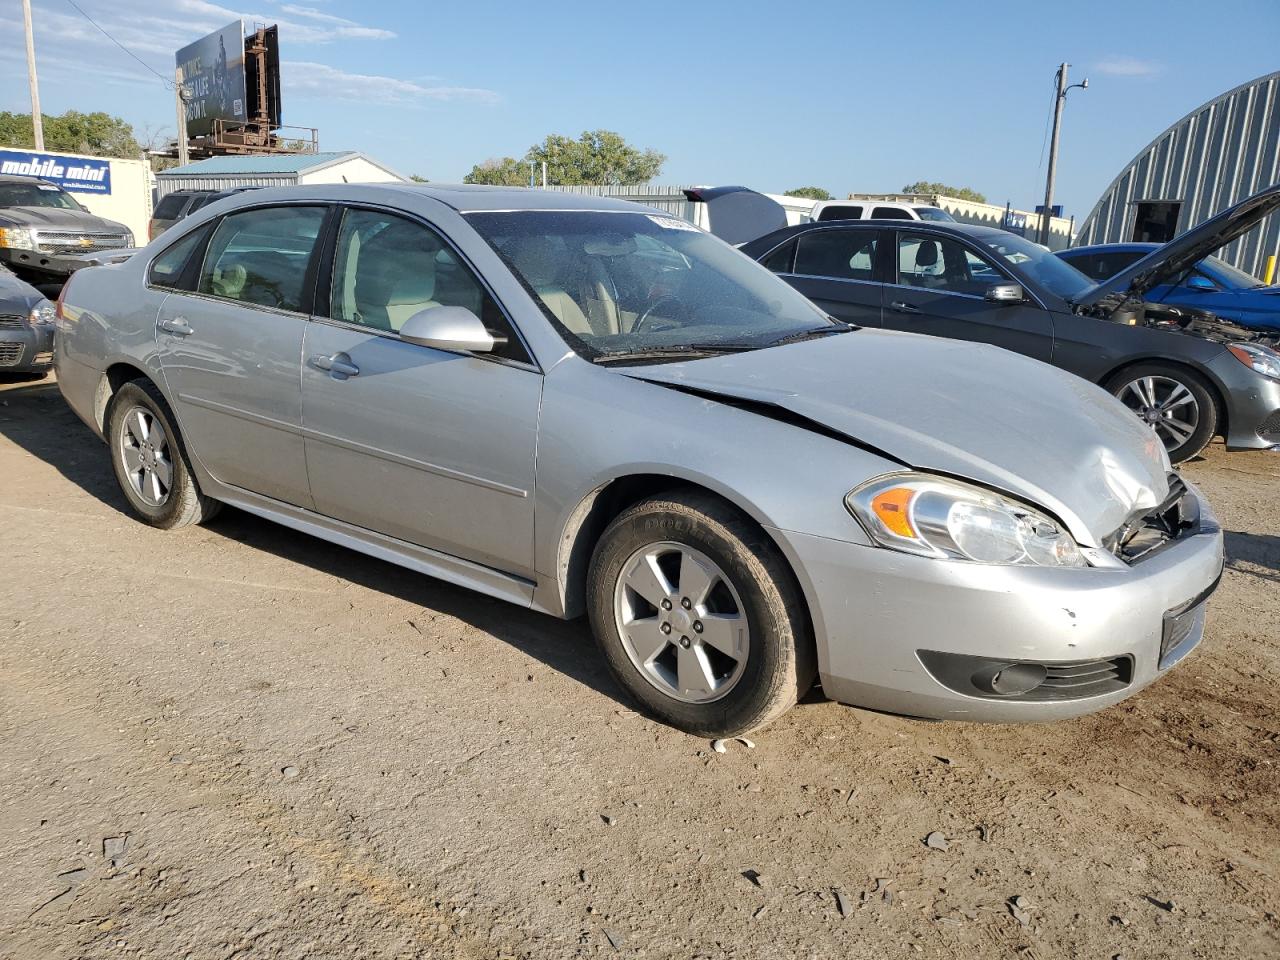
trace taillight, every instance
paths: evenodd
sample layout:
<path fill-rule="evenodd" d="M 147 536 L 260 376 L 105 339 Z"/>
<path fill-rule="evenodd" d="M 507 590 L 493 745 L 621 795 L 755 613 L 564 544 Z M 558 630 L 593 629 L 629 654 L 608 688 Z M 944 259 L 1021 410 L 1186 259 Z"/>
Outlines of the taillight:
<path fill-rule="evenodd" d="M 64 301 L 70 282 L 70 277 L 63 284 L 55 303 L 55 315 L 57 323 L 60 327 L 65 318 L 64 311 Z"/>

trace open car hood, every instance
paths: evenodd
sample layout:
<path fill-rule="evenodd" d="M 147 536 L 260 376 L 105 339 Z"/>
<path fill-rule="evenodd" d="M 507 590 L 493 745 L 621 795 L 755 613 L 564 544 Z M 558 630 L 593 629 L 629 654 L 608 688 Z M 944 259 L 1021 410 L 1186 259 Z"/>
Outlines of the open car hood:
<path fill-rule="evenodd" d="M 1175 280 L 1202 260 L 1255 227 L 1262 219 L 1280 207 L 1280 183 L 1261 191 L 1159 247 L 1118 274 L 1094 286 L 1072 300 L 1074 306 L 1088 308 L 1097 306 L 1108 300 L 1139 299 L 1156 286 Z"/>
<path fill-rule="evenodd" d="M 771 198 L 743 186 L 723 186 L 704 188 L 691 188 L 683 191 L 688 201 L 707 203 L 710 233 L 731 244 L 739 245 L 787 226 L 786 212 L 782 206 Z"/>
<path fill-rule="evenodd" d="M 834 434 L 912 468 L 966 479 L 1007 493 L 1055 513 L 1082 545 L 1097 546 L 1138 511 L 1154 508 L 1168 493 L 1168 462 L 1157 436 L 1105 391 L 1074 375 L 992 346 L 894 332 L 863 330 L 779 347 L 682 362 L 614 369 L 627 375 L 712 399 L 717 399 L 827 434 Z M 864 478 L 850 477 L 850 487 Z"/>

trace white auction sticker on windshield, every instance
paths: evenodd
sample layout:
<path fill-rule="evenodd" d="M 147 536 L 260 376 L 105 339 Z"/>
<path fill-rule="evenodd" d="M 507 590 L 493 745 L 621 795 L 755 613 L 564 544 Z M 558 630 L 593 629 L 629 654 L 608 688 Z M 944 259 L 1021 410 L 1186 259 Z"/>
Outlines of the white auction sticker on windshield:
<path fill-rule="evenodd" d="M 685 221 L 674 218 L 650 215 L 646 215 L 649 220 L 659 226 L 668 229 L 701 232 L 698 227 Z"/>

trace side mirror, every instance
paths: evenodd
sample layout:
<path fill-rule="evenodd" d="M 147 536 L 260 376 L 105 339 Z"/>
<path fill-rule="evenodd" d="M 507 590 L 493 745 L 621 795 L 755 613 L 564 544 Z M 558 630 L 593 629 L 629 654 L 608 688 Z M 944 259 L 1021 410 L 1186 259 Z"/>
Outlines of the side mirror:
<path fill-rule="evenodd" d="M 1185 285 L 1187 289 L 1199 292 L 1216 292 L 1218 288 L 1216 284 L 1208 278 L 1198 274 L 1194 274 L 1186 280 Z"/>
<path fill-rule="evenodd" d="M 1018 284 L 996 284 L 987 289 L 984 296 L 985 300 L 997 303 L 1013 303 L 1025 301 L 1024 289 Z"/>
<path fill-rule="evenodd" d="M 503 341 L 489 333 L 479 318 L 467 308 L 456 306 L 438 306 L 415 313 L 406 321 L 399 332 L 400 340 L 447 351 L 489 353 Z"/>

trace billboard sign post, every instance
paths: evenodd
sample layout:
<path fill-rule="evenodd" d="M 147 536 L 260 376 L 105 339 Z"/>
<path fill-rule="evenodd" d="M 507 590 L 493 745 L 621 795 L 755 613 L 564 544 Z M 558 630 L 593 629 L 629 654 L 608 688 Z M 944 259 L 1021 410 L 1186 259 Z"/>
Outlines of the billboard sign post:
<path fill-rule="evenodd" d="M 213 133 L 215 119 L 243 124 L 247 119 L 243 21 L 239 20 L 179 50 L 176 55 L 178 82 L 188 94 L 184 99 L 187 133 L 191 137 L 207 136 Z"/>

